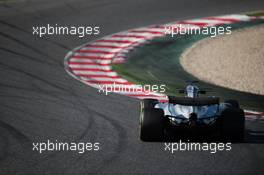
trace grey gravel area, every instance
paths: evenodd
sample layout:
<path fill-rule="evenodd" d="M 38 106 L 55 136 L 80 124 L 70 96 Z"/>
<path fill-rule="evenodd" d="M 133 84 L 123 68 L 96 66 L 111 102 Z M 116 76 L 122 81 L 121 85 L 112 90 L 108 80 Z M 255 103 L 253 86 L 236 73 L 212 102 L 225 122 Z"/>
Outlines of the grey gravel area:
<path fill-rule="evenodd" d="M 214 38 L 207 38 L 198 42 L 190 48 L 185 51 L 180 60 L 182 65 L 185 70 L 201 80 L 225 87 L 241 91 L 250 92 L 256 94 L 260 94 L 264 95 L 264 25 L 261 25 L 232 32 L 230 35 L 219 36 Z"/>

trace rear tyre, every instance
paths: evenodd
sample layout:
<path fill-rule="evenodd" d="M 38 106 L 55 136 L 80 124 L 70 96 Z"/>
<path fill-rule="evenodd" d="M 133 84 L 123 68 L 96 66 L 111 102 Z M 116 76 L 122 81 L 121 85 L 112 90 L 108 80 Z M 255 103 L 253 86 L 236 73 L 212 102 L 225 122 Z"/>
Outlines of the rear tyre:
<path fill-rule="evenodd" d="M 225 100 L 225 104 L 226 103 L 230 104 L 233 108 L 240 108 L 238 101 L 231 99 L 227 100 Z"/>
<path fill-rule="evenodd" d="M 223 141 L 234 142 L 242 142 L 244 141 L 245 123 L 245 117 L 244 112 L 242 109 L 238 108 L 227 108 L 227 109 L 223 111 L 222 116 L 221 134 Z"/>
<path fill-rule="evenodd" d="M 141 102 L 141 106 L 142 110 L 144 107 L 145 109 L 154 108 L 155 106 L 159 101 L 155 99 L 143 99 Z"/>
<path fill-rule="evenodd" d="M 164 113 L 162 109 L 148 108 L 144 108 L 141 110 L 140 119 L 140 139 L 143 141 L 155 142 L 159 141 L 163 141 L 164 135 Z"/>

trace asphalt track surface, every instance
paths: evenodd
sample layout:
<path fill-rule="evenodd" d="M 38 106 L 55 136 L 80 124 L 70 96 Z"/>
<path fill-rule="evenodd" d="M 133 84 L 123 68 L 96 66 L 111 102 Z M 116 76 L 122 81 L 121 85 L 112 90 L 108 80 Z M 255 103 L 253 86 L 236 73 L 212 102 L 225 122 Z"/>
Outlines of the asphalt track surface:
<path fill-rule="evenodd" d="M 198 2 L 193 0 L 179 1 L 138 0 L 134 1 L 123 0 L 115 1 L 110 0 L 98 1 L 76 0 L 62 1 L 42 0 L 28 1 L 0 1 L 0 113 L 0 175 L 23 174 L 27 175 L 36 174 L 263 174 L 264 149 L 263 148 L 264 138 L 263 121 L 247 121 L 247 143 L 239 144 L 233 144 L 230 152 L 220 152 L 213 154 L 206 152 L 177 152 L 173 154 L 164 151 L 164 145 L 160 143 L 143 143 L 138 140 L 139 100 L 115 94 L 107 96 L 98 94 L 98 90 L 80 83 L 68 75 L 64 70 L 63 59 L 66 53 L 73 48 L 87 42 L 102 36 L 131 28 L 184 19 L 241 12 L 260 9 L 264 7 L 264 1 L 260 0 L 235 0 L 231 2 L 227 0 L 208 1 L 204 0 Z M 74 36 L 54 36 L 42 39 L 32 35 L 32 26 L 48 24 L 54 24 L 83 26 L 98 25 L 101 29 L 101 35 L 81 38 Z M 47 139 L 68 142 L 100 142 L 100 151 L 81 154 L 74 152 L 48 152 L 41 154 L 32 151 L 32 142 L 46 141 Z"/>

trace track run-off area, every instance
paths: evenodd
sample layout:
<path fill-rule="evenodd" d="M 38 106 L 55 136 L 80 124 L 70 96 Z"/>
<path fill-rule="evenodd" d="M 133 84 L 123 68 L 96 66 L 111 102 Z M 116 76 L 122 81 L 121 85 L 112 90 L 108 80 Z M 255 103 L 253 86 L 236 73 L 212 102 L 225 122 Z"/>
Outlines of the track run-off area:
<path fill-rule="evenodd" d="M 161 25 L 150 25 L 150 26 L 132 29 L 113 34 L 80 46 L 69 52 L 65 58 L 65 66 L 66 70 L 71 76 L 88 85 L 99 89 L 99 92 L 104 93 L 101 91 L 114 92 L 131 97 L 140 99 L 149 98 L 153 98 L 165 102 L 168 100 L 166 95 L 143 90 L 137 91 L 135 90 L 138 85 L 125 79 L 112 69 L 112 64 L 121 64 L 125 62 L 127 54 L 131 51 L 153 39 L 166 36 L 166 30 L 168 27 L 177 25 L 183 27 L 195 29 L 203 27 L 209 27 L 218 26 L 242 22 L 249 22 L 258 19 L 263 19 L 263 17 L 258 17 L 239 14 L 232 14 L 230 15 L 216 16 L 172 22 Z M 264 113 L 250 110 L 245 110 L 246 117 L 252 119 L 264 119 Z M 119 86 L 125 87 L 121 91 Z"/>

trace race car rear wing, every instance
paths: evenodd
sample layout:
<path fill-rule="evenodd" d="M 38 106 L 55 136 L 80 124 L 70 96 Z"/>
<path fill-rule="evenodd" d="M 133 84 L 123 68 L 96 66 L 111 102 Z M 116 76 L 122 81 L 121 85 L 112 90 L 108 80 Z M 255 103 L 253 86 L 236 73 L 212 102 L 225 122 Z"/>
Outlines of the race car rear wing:
<path fill-rule="evenodd" d="M 186 97 L 182 97 L 168 96 L 169 100 L 169 103 L 182 105 L 189 106 L 201 106 L 214 105 L 219 104 L 219 98 L 217 97 L 200 97 L 192 98 Z"/>

